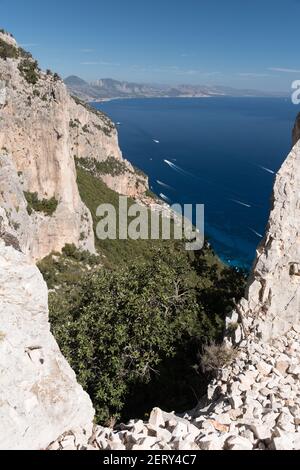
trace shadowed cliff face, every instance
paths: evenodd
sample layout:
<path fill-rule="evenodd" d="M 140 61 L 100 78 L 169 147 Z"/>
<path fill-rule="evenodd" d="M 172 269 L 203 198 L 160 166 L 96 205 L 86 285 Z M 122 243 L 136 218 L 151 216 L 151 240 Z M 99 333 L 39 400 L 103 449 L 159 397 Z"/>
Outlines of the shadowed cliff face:
<path fill-rule="evenodd" d="M 295 145 L 298 141 L 300 138 L 300 113 L 299 113 L 296 119 L 295 125 L 293 131 L 293 145 Z"/>

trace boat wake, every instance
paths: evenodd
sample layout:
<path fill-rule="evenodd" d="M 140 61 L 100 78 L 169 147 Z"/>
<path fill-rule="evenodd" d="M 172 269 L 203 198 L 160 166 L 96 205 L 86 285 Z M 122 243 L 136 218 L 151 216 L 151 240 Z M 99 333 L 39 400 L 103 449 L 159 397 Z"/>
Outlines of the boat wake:
<path fill-rule="evenodd" d="M 259 165 L 258 166 L 258 167 L 267 172 L 274 175 L 275 173 L 276 172 L 266 167 Z"/>
<path fill-rule="evenodd" d="M 172 169 L 182 175 L 191 177 L 196 178 L 198 178 L 195 175 L 183 169 L 177 165 L 166 159 L 163 161 Z"/>
<path fill-rule="evenodd" d="M 166 188 L 172 190 L 173 188 L 167 184 L 162 182 L 163 181 L 158 180 L 155 182 L 161 186 Z"/>
<path fill-rule="evenodd" d="M 248 228 L 248 229 L 260 238 L 264 238 L 262 237 L 264 236 L 255 230 L 249 227 Z"/>
<path fill-rule="evenodd" d="M 251 205 L 235 199 L 228 199 L 231 201 L 237 204 L 241 205 L 245 207 L 249 208 L 253 207 Z"/>
<path fill-rule="evenodd" d="M 169 203 L 172 202 L 170 200 L 165 194 L 161 193 L 158 195 L 164 200 Z"/>

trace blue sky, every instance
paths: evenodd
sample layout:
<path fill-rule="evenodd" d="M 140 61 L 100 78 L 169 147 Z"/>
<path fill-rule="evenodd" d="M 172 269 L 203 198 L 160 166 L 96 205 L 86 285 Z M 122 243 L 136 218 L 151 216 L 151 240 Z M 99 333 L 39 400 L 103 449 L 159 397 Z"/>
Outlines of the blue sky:
<path fill-rule="evenodd" d="M 107 77 L 136 81 L 161 83 L 220 84 L 242 88 L 286 91 L 290 89 L 292 80 L 300 79 L 299 41 L 300 17 L 300 0 L 131 0 L 53 0 L 49 1 L 33 0 L 0 0 L 0 26 L 12 32 L 19 42 L 32 52 L 43 68 L 50 68 L 64 76 L 74 74 L 88 80 Z"/>

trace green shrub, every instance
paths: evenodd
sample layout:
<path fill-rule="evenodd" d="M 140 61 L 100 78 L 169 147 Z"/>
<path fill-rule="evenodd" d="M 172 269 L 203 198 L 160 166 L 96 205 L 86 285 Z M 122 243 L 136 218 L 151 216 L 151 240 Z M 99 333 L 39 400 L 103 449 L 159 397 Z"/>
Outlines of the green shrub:
<path fill-rule="evenodd" d="M 196 301 L 195 285 L 190 274 L 190 268 L 186 257 L 179 252 L 170 259 L 169 253 L 159 251 L 153 254 L 152 261 L 144 263 L 133 263 L 127 267 L 112 271 L 101 269 L 83 279 L 69 294 L 69 302 L 64 294 L 59 298 L 51 296 L 50 300 L 51 322 L 54 333 L 63 351 L 77 374 L 79 380 L 91 397 L 97 412 L 97 419 L 103 423 L 110 415 L 118 416 L 124 405 L 129 389 L 133 384 L 150 382 L 152 371 L 157 368 L 163 359 L 174 356 L 178 345 L 192 338 L 199 339 L 203 333 L 202 312 Z"/>
<path fill-rule="evenodd" d="M 19 53 L 20 57 L 23 57 L 25 59 L 32 59 L 32 54 L 28 51 L 24 50 L 23 48 L 19 47 Z"/>
<path fill-rule="evenodd" d="M 62 253 L 52 253 L 38 263 L 38 267 L 42 273 L 44 278 L 47 283 L 49 289 L 59 289 L 63 288 L 67 291 L 77 285 L 79 281 L 86 272 L 89 272 L 96 267 L 100 265 L 101 258 L 86 251 L 77 249 L 73 244 L 68 244 L 63 248 Z M 68 293 L 63 292 L 68 298 Z"/>
<path fill-rule="evenodd" d="M 19 52 L 17 48 L 13 45 L 8 43 L 0 38 L 0 58 L 4 59 L 5 60 L 9 58 L 16 59 L 19 57 Z"/>
<path fill-rule="evenodd" d="M 72 118 L 69 122 L 70 129 L 71 128 L 78 128 L 78 120 L 74 120 Z"/>
<path fill-rule="evenodd" d="M 47 199 L 39 200 L 38 197 L 38 193 L 24 192 L 24 195 L 26 199 L 27 203 L 27 211 L 29 215 L 31 215 L 33 211 L 39 212 L 43 212 L 45 215 L 50 216 L 56 211 L 58 205 L 58 201 L 53 196 L 51 199 Z"/>
<path fill-rule="evenodd" d="M 18 68 L 19 70 L 24 79 L 29 83 L 34 85 L 38 82 L 39 78 L 39 70 L 37 61 L 35 61 L 29 58 L 25 58 L 19 63 Z"/>
<path fill-rule="evenodd" d="M 88 159 L 82 158 L 76 159 L 77 164 L 78 164 L 83 168 L 95 174 L 104 175 L 109 174 L 107 175 L 118 176 L 123 174 L 128 170 L 124 162 L 119 160 L 112 156 L 110 156 L 104 161 L 99 162 L 95 159 Z M 86 128 L 85 132 L 88 132 L 88 128 Z"/>

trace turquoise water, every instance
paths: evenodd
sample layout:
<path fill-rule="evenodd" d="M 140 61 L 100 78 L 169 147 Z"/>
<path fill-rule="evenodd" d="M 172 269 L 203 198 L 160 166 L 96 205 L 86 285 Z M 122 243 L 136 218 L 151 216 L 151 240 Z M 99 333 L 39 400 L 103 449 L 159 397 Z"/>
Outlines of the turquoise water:
<path fill-rule="evenodd" d="M 269 212 L 271 192 L 275 174 L 291 148 L 291 134 L 294 121 L 299 109 L 287 99 L 271 98 L 217 98 L 203 99 L 143 99 L 117 100 L 93 105 L 109 115 L 118 124 L 120 145 L 125 157 L 149 175 L 151 187 L 156 194 L 162 194 L 169 203 L 194 203 L 205 204 L 205 234 L 220 257 L 229 264 L 249 268 L 254 258 L 256 248 L 264 232 Z"/>

